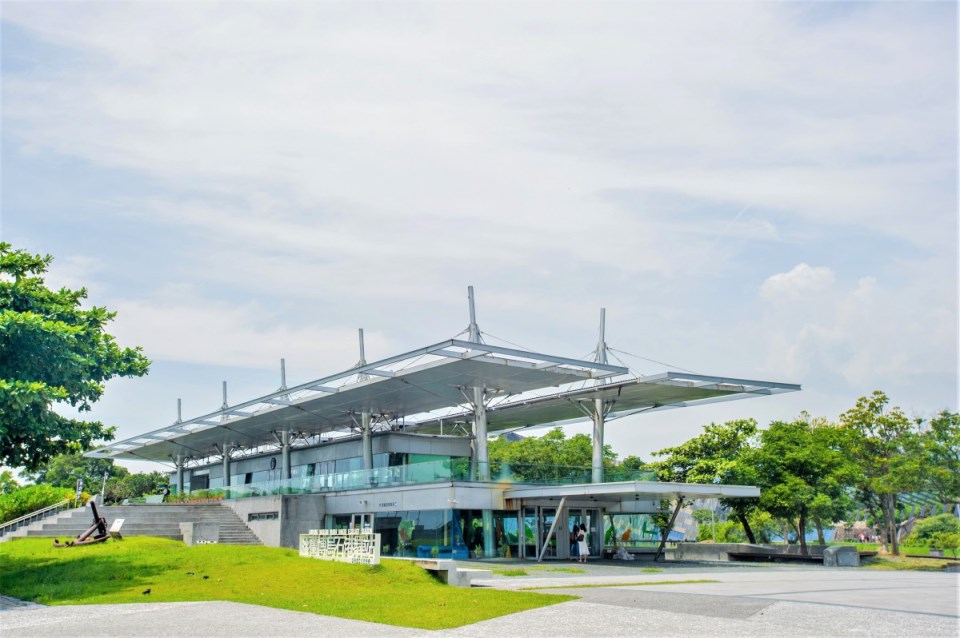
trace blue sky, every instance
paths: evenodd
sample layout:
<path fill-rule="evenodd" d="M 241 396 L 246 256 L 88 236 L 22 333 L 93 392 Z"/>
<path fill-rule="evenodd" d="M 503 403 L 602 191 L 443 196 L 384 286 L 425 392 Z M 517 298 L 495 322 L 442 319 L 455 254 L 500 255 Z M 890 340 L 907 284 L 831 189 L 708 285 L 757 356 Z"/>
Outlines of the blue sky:
<path fill-rule="evenodd" d="M 111 328 L 124 345 L 142 345 L 155 364 L 146 379 L 114 381 L 93 414 L 126 437 L 170 423 L 180 396 L 186 417 L 218 408 L 223 378 L 236 401 L 271 391 L 278 383 L 278 359 L 285 356 L 291 381 L 320 377 L 356 363 L 356 327 L 366 330 L 368 359 L 388 356 L 452 336 L 467 325 L 465 287 L 476 286 L 481 330 L 535 350 L 576 357 L 593 349 L 600 306 L 608 308 L 608 342 L 618 349 L 702 373 L 803 383 L 803 393 L 625 419 L 608 427 L 608 439 L 621 454 L 639 454 L 684 441 L 706 422 L 752 416 L 763 422 L 794 417 L 802 410 L 833 419 L 862 395 L 881 388 L 911 414 L 957 408 L 958 256 L 957 191 L 957 11 L 955 3 L 233 3 L 3 3 L 2 238 L 21 248 L 55 255 L 52 284 L 89 287 L 91 300 L 120 312 Z M 643 374 L 665 369 L 646 360 L 625 360 Z"/>

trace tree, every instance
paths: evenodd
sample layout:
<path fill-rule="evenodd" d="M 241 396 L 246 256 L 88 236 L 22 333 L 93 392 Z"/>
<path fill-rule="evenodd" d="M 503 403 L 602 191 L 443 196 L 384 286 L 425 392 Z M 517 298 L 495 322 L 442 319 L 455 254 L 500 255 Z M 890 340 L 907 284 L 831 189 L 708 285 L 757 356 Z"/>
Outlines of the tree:
<path fill-rule="evenodd" d="M 110 477 L 123 477 L 129 475 L 129 471 L 125 467 L 115 465 L 113 460 L 108 459 L 86 458 L 79 453 L 57 455 L 53 458 L 35 474 L 30 477 L 35 484 L 45 484 L 57 487 L 75 488 L 78 479 L 82 479 L 86 490 L 91 493 L 96 493 L 100 491 L 100 487 L 105 473 Z"/>
<path fill-rule="evenodd" d="M 927 471 L 928 489 L 933 492 L 940 503 L 957 503 L 960 499 L 960 414 L 943 410 L 931 420 L 921 435 L 921 443 Z"/>
<path fill-rule="evenodd" d="M 897 406 L 887 410 L 889 399 L 882 391 L 875 391 L 872 395 L 858 399 L 855 407 L 840 415 L 840 423 L 847 435 L 850 457 L 857 465 L 860 471 L 855 482 L 861 500 L 872 509 L 879 512 L 883 522 L 885 542 L 890 542 L 893 555 L 899 555 L 899 544 L 896 531 L 897 505 L 898 495 L 922 489 L 925 477 L 920 435 L 914 425 Z"/>
<path fill-rule="evenodd" d="M 103 393 L 106 381 L 116 376 L 141 376 L 147 373 L 149 362 L 138 348 L 121 348 L 104 329 L 116 315 L 103 307 L 80 308 L 87 296 L 86 289 L 53 291 L 45 287 L 43 276 L 52 261 L 52 256 L 33 255 L 0 241 L 0 464 L 36 470 L 56 454 L 88 450 L 93 441 L 112 439 L 114 429 L 101 423 L 70 418 L 57 413 L 53 407 L 67 405 L 81 412 L 89 411 Z"/>
<path fill-rule="evenodd" d="M 108 480 L 106 487 L 106 500 L 115 502 L 147 495 L 158 494 L 169 481 L 169 477 L 165 474 L 160 472 L 152 472 L 150 473 L 139 473 L 122 475 Z"/>
<path fill-rule="evenodd" d="M 821 420 L 811 420 L 808 414 L 804 413 L 794 422 L 773 422 L 768 429 L 760 433 L 760 446 L 749 456 L 757 472 L 758 484 L 761 489 L 760 507 L 773 515 L 795 522 L 803 554 L 807 554 L 806 533 L 808 523 L 813 520 L 817 524 L 819 540 L 823 543 L 822 524 L 841 516 L 850 502 L 845 491 L 852 478 L 853 470 L 840 444 L 841 439 L 836 428 Z"/>
<path fill-rule="evenodd" d="M 653 453 L 666 458 L 655 463 L 658 476 L 661 481 L 747 485 L 755 483 L 755 472 L 747 460 L 753 438 L 757 431 L 756 421 L 751 419 L 729 421 L 723 424 L 710 424 L 704 427 L 704 433 L 678 446 L 666 448 Z M 756 541 L 748 516 L 757 507 L 758 499 L 720 499 L 720 504 L 730 510 L 743 527 L 745 533 L 752 544 Z"/>
<path fill-rule="evenodd" d="M 561 428 L 554 428 L 541 437 L 528 437 L 514 442 L 501 437 L 489 442 L 489 458 L 494 469 L 500 463 L 509 464 L 510 471 L 515 478 L 529 480 L 559 478 L 560 474 L 569 474 L 571 470 L 581 470 L 584 476 L 584 480 L 589 481 L 590 469 L 592 462 L 592 442 L 589 436 L 582 434 L 574 435 L 568 439 Z M 617 456 L 607 444 L 604 448 L 604 467 L 613 467 Z"/>
<path fill-rule="evenodd" d="M 17 490 L 20 486 L 14 477 L 12 471 L 8 470 L 0 471 L 0 494 L 6 494 Z"/>

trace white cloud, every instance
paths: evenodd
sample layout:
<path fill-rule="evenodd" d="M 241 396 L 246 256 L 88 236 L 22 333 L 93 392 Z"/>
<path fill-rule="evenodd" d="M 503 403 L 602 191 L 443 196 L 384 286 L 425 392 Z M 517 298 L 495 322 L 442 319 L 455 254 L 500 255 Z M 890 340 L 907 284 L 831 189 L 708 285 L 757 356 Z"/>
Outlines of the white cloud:
<path fill-rule="evenodd" d="M 789 272 L 775 274 L 766 279 L 760 288 L 760 296 L 767 301 L 774 302 L 792 302 L 807 299 L 815 302 L 817 296 L 829 290 L 834 285 L 835 276 L 832 270 L 826 267 L 812 267 L 805 263 L 800 263 Z"/>

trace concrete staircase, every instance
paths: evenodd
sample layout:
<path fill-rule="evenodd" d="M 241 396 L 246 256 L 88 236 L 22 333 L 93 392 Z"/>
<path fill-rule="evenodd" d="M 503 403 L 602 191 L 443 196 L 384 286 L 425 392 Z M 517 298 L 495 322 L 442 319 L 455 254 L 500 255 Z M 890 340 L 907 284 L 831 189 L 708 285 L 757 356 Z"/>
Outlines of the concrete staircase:
<path fill-rule="evenodd" d="M 98 507 L 99 512 L 106 520 L 108 527 L 117 519 L 125 519 L 120 532 L 125 536 L 150 536 L 183 540 L 179 524 L 185 522 L 217 523 L 220 527 L 219 543 L 237 545 L 258 545 L 263 544 L 233 510 L 219 503 L 203 504 L 122 505 Z M 56 537 L 66 540 L 74 538 L 86 530 L 94 522 L 90 508 L 79 508 L 54 519 L 42 521 L 14 534 L 27 536 Z"/>

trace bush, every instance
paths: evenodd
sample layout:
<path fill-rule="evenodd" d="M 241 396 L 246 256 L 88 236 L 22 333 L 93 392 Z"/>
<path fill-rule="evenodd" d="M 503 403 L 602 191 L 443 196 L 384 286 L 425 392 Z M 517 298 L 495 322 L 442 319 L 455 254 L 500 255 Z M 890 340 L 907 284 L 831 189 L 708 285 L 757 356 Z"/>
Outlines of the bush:
<path fill-rule="evenodd" d="M 960 534 L 951 532 L 936 532 L 931 538 L 929 543 L 931 548 L 941 549 L 950 551 L 954 557 L 957 557 L 960 546 Z"/>
<path fill-rule="evenodd" d="M 10 521 L 30 513 L 68 499 L 73 501 L 75 494 L 74 489 L 53 487 L 48 485 L 31 485 L 0 496 L 0 523 Z M 84 494 L 82 499 L 83 503 L 89 498 L 89 494 Z"/>
<path fill-rule="evenodd" d="M 949 513 L 945 513 L 936 516 L 920 519 L 916 524 L 911 534 L 903 540 L 902 544 L 906 545 L 925 546 L 929 547 L 932 539 L 937 533 L 956 534 L 960 534 L 960 520 Z"/>
<path fill-rule="evenodd" d="M 716 523 L 716 542 L 721 543 L 739 543 L 746 542 L 747 538 L 741 524 L 735 521 L 728 520 Z M 697 541 L 713 541 L 712 523 L 708 523 L 699 525 Z"/>

